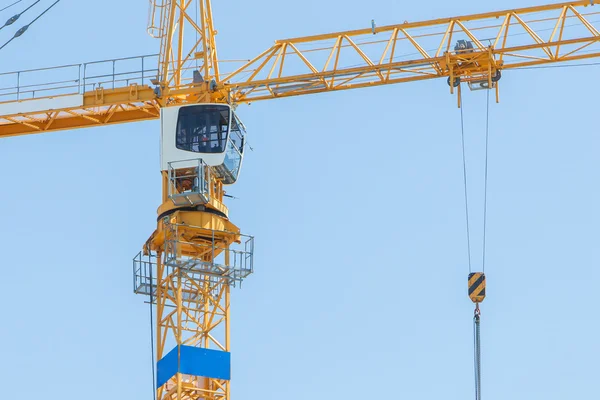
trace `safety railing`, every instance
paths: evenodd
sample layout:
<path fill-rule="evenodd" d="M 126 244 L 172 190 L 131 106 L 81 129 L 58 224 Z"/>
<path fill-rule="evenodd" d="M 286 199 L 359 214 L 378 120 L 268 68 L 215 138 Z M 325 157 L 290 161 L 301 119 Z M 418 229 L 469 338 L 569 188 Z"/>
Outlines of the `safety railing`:
<path fill-rule="evenodd" d="M 235 286 L 253 272 L 254 237 L 240 234 L 185 225 L 166 223 L 168 243 L 164 261 L 166 266 L 180 269 L 193 276 L 211 276 L 217 278 L 225 278 L 230 285 Z M 188 235 L 193 231 L 194 236 L 204 238 L 201 240 L 192 242 L 178 239 L 182 236 L 178 234 L 178 229 L 184 229 Z M 223 238 L 235 236 L 236 242 L 224 245 Z"/>
<path fill-rule="evenodd" d="M 208 229 L 200 227 L 170 223 L 166 217 L 164 225 L 166 239 L 163 256 L 163 277 L 176 273 L 185 273 L 189 279 L 219 281 L 235 287 L 239 284 L 254 271 L 254 237 L 237 233 Z M 155 252 L 139 252 L 133 260 L 133 273 L 134 293 L 148 295 L 155 295 L 157 280 L 157 256 Z M 180 229 L 184 229 L 188 235 L 193 231 L 193 237 L 202 238 L 195 242 L 181 240 Z M 225 245 L 223 239 L 235 237 L 236 242 Z M 185 295 L 193 296 L 191 292 Z"/>
<path fill-rule="evenodd" d="M 154 84 L 158 78 L 158 54 L 114 59 L 78 64 L 74 64 L 48 68 L 33 69 L 13 72 L 0 73 L 0 103 L 4 102 L 53 97 L 59 96 L 80 94 L 100 88 L 112 89 L 129 86 L 133 84 L 149 86 Z"/>
<path fill-rule="evenodd" d="M 192 159 L 170 162 L 168 164 L 168 176 L 169 180 L 168 195 L 175 205 L 180 206 L 192 206 L 200 204 L 206 204 L 210 199 L 210 169 L 202 159 Z"/>
<path fill-rule="evenodd" d="M 168 15 L 168 8 L 171 4 L 171 0 L 149 0 L 149 5 L 148 20 L 147 31 L 151 37 L 156 38 L 163 38 L 166 34 L 166 19 Z"/>
<path fill-rule="evenodd" d="M 133 260 L 133 289 L 134 293 L 149 296 L 152 303 L 155 303 L 156 299 L 157 284 L 158 280 L 157 256 L 156 252 L 151 252 L 147 255 L 140 251 Z M 166 265 L 163 270 L 163 277 L 172 275 L 176 270 L 174 267 Z M 186 291 L 182 294 L 185 300 L 192 300 L 198 298 L 198 294 Z M 170 296 L 176 296 L 172 289 L 168 290 Z"/>
<path fill-rule="evenodd" d="M 156 288 L 157 265 L 156 260 L 157 258 L 156 253 L 152 252 L 148 254 L 144 255 L 143 252 L 139 252 L 133 260 L 133 274 L 134 294 L 153 295 Z"/>

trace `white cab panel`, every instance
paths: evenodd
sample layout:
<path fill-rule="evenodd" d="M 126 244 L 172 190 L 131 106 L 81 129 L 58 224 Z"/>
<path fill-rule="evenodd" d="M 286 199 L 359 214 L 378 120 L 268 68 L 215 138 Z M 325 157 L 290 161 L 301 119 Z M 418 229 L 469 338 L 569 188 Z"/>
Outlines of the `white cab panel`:
<path fill-rule="evenodd" d="M 197 165 L 197 159 L 201 158 L 208 166 L 217 166 L 223 164 L 225 157 L 225 150 L 232 112 L 230 106 L 221 104 L 196 104 L 161 108 L 161 170 L 168 170 L 168 162 L 190 160 L 189 165 L 182 163 L 177 164 L 179 168 L 190 167 Z"/>
<path fill-rule="evenodd" d="M 210 166 L 218 179 L 225 184 L 232 184 L 237 181 L 242 164 L 245 139 L 245 128 L 230 106 L 226 104 L 190 104 L 179 106 L 169 107 L 161 109 L 161 167 L 162 171 L 169 170 L 169 163 L 176 163 L 178 169 L 197 167 L 199 158 L 206 165 Z"/>

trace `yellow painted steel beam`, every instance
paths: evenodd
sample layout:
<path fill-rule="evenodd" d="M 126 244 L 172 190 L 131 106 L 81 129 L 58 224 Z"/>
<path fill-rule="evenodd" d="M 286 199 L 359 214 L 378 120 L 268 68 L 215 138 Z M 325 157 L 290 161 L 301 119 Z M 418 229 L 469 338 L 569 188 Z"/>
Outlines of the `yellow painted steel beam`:
<path fill-rule="evenodd" d="M 25 114 L 9 114 L 0 116 L 0 138 L 5 137 L 39 133 L 52 131 L 81 128 L 155 119 L 159 118 L 161 103 L 156 97 L 152 88 L 146 87 L 139 87 L 134 85 L 126 88 L 110 89 L 102 89 L 88 92 L 83 95 L 83 105 L 57 109 L 47 109 Z M 21 102 L 26 104 L 28 100 Z"/>
<path fill-rule="evenodd" d="M 156 350 L 157 360 L 160 360 L 176 346 L 186 346 L 201 349 L 212 349 L 223 354 L 230 352 L 230 298 L 231 282 L 226 274 L 220 275 L 218 271 L 233 265 L 230 246 L 240 240 L 239 229 L 228 220 L 214 214 L 197 211 L 177 211 L 168 218 L 159 220 L 157 232 L 162 232 L 162 235 L 153 234 L 148 242 L 157 255 L 157 270 L 154 300 L 156 304 Z M 229 380 L 210 377 L 187 375 L 177 372 L 157 388 L 157 399 L 162 400 L 186 399 L 191 400 L 207 399 L 226 400 L 230 398 L 230 389 Z M 220 254 L 224 258 L 220 261 L 216 259 Z M 209 272 L 211 266 L 216 267 L 213 272 Z M 180 360 L 178 355 L 177 362 L 178 372 Z M 225 228 L 230 230 L 214 230 Z"/>
<path fill-rule="evenodd" d="M 46 109 L 14 115 L 0 115 L 0 137 L 158 118 L 158 108 L 174 104 L 205 101 L 238 103 L 441 78 L 479 84 L 491 81 L 499 71 L 595 58 L 600 57 L 600 7 L 596 6 L 600 0 L 585 0 L 424 21 L 281 40 L 276 41 L 274 45 L 230 73 L 219 72 L 216 51 L 215 34 L 209 0 L 200 0 L 203 17 L 197 24 L 189 14 L 191 1 L 178 0 L 171 3 L 171 11 L 160 14 L 164 32 L 161 43 L 159 90 L 158 96 L 150 87 L 137 88 L 138 100 L 131 100 L 132 87 L 118 88 L 99 97 L 97 92 L 84 93 L 84 105 L 57 110 Z M 189 46 L 181 41 L 187 37 L 166 32 L 177 24 L 172 21 L 185 21 L 193 34 L 198 33 L 200 39 Z M 191 75 L 195 69 L 205 78 L 214 79 L 214 84 L 193 82 Z M 472 49 L 454 50 L 458 40 L 471 41 Z"/>
<path fill-rule="evenodd" d="M 276 41 L 274 45 L 235 71 L 221 78 L 221 86 L 234 102 L 245 102 L 422 80 L 451 77 L 458 77 L 464 82 L 480 82 L 490 80 L 497 70 L 504 70 L 600 57 L 600 7 L 592 7 L 600 1 L 587 0 L 417 22 L 407 22 L 396 25 L 302 37 Z M 474 47 L 469 50 L 455 50 L 457 40 L 468 40 Z"/>
<path fill-rule="evenodd" d="M 211 4 L 210 0 L 173 0 L 168 2 L 159 0 L 151 0 L 151 16 L 148 29 L 154 32 L 153 36 L 161 40 L 159 60 L 159 85 L 163 90 L 182 86 L 192 70 L 197 70 L 205 80 L 210 80 L 219 75 L 219 70 L 215 37 L 217 32 L 214 27 Z"/>

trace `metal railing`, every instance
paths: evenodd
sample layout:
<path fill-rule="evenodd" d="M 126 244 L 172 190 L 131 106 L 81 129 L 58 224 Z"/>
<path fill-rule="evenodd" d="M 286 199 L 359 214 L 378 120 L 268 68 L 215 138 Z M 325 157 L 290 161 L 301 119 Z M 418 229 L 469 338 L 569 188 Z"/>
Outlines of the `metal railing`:
<path fill-rule="evenodd" d="M 167 7 L 169 7 L 172 1 L 168 0 L 149 0 L 149 7 L 148 18 L 147 31 L 151 37 L 156 38 L 163 38 L 166 34 L 166 19 L 168 15 Z"/>
<path fill-rule="evenodd" d="M 175 238 L 181 237 L 177 233 L 178 229 L 182 228 L 188 231 L 192 229 L 195 235 L 203 237 L 205 241 L 191 242 L 174 239 L 167 240 L 167 252 L 165 256 L 165 265 L 183 270 L 192 275 L 204 275 L 219 278 L 226 278 L 230 285 L 235 286 L 237 282 L 241 282 L 253 272 L 254 237 L 240 234 L 234 234 L 239 242 L 225 246 L 220 238 L 232 235 L 232 232 L 227 232 L 186 225 L 173 224 L 165 224 L 170 233 L 166 237 Z M 192 256 L 183 254 L 183 249 L 188 254 L 195 254 Z"/>
<path fill-rule="evenodd" d="M 151 302 L 156 303 L 157 278 L 158 274 L 157 261 L 157 255 L 154 251 L 146 255 L 141 252 L 136 255 L 133 261 L 133 289 L 134 293 L 149 296 L 151 296 Z M 166 276 L 172 275 L 176 270 L 174 267 L 166 265 L 164 268 L 163 274 Z M 198 298 L 197 294 L 186 292 L 183 293 L 184 299 L 189 300 L 193 300 Z M 168 295 L 175 296 L 175 294 L 171 288 Z"/>
<path fill-rule="evenodd" d="M 185 225 L 173 224 L 165 222 L 166 235 L 168 239 L 165 244 L 165 250 L 163 261 L 164 268 L 163 277 L 171 274 L 184 272 L 191 279 L 207 279 L 222 280 L 227 284 L 235 287 L 253 272 L 254 250 L 254 237 L 240 234 Z M 155 252 L 150 252 L 145 255 L 140 251 L 133 260 L 133 287 L 135 294 L 154 295 L 156 290 L 157 278 L 157 256 Z M 175 239 L 180 237 L 177 233 L 179 228 L 194 231 L 194 235 L 203 237 L 204 241 L 192 242 Z M 224 246 L 220 238 L 234 235 L 240 241 Z M 193 256 L 183 254 L 195 254 Z"/>
<path fill-rule="evenodd" d="M 228 247 L 217 246 L 214 241 L 210 244 L 195 243 L 180 241 L 172 243 L 175 246 L 185 246 L 188 250 L 191 249 L 199 254 L 207 254 L 207 260 L 196 257 L 168 255 L 165 260 L 166 265 L 175 268 L 179 268 L 191 274 L 196 274 L 227 278 L 234 287 L 236 282 L 240 282 L 253 272 L 253 255 L 254 237 L 244 237 L 244 240 L 238 245 L 233 244 Z"/>
<path fill-rule="evenodd" d="M 168 176 L 169 180 L 168 195 L 175 205 L 182 206 L 205 204 L 210 200 L 210 169 L 202 159 L 192 159 L 186 160 L 176 161 L 168 163 Z"/>
<path fill-rule="evenodd" d="M 57 96 L 81 94 L 94 90 L 100 87 L 113 89 L 119 87 L 126 87 L 133 84 L 152 86 L 152 81 L 158 79 L 158 54 L 112 59 L 79 64 L 73 64 L 55 67 L 34 69 L 4 73 L 0 73 L 0 103 L 4 102 L 53 97 Z"/>
<path fill-rule="evenodd" d="M 140 251 L 133 260 L 133 282 L 134 286 L 133 289 L 135 294 L 153 295 L 156 289 L 156 276 L 157 272 L 156 263 L 157 258 L 156 253 L 152 252 L 146 255 L 145 255 Z"/>

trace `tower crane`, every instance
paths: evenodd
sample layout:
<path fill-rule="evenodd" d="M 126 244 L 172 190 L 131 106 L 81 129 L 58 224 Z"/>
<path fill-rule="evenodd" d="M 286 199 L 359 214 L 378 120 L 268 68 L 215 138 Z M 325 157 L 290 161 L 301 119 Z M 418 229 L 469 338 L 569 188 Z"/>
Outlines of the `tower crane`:
<path fill-rule="evenodd" d="M 462 89 L 493 90 L 499 102 L 503 71 L 600 57 L 600 25 L 589 17 L 600 13 L 597 0 L 578 1 L 385 26 L 372 25 L 368 28 L 280 40 L 256 56 L 240 64 L 231 72 L 224 72 L 217 52 L 216 33 L 210 0 L 149 0 L 148 33 L 160 41 L 159 55 L 128 58 L 128 65 L 139 65 L 129 70 L 118 70 L 121 59 L 0 74 L 13 84 L 0 89 L 0 138 L 139 121 L 160 119 L 162 200 L 158 209 L 157 226 L 134 260 L 134 292 L 148 296 L 156 311 L 156 387 L 158 399 L 230 399 L 230 290 L 253 272 L 254 237 L 246 235 L 229 219 L 225 189 L 238 180 L 247 143 L 246 129 L 236 112 L 238 106 L 257 101 L 441 78 L 444 87 L 460 99 Z M 111 72 L 91 75 L 90 66 L 101 64 Z M 198 7 L 200 18 L 191 11 Z M 49 82 L 48 75 L 60 77 Z"/>

